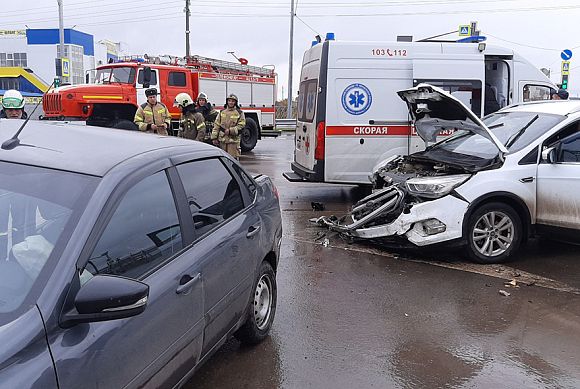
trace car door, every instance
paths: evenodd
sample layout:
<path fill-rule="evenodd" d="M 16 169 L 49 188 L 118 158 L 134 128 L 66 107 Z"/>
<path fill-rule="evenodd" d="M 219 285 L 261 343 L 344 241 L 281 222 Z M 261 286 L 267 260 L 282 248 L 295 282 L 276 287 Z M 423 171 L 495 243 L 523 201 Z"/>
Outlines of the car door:
<path fill-rule="evenodd" d="M 124 194 L 110 200 L 115 205 L 105 208 L 89 240 L 88 255 L 81 263 L 86 263 L 77 283 L 83 284 L 96 274 L 112 274 L 139 280 L 149 285 L 148 303 L 144 313 L 127 319 L 78 325 L 50 335 L 50 343 L 61 388 L 172 387 L 192 368 L 199 359 L 203 334 L 203 301 L 200 264 L 183 254 L 186 228 L 179 220 L 174 193 L 171 188 L 166 171 L 162 170 L 131 183 Z M 185 204 L 183 195 L 180 203 Z"/>
<path fill-rule="evenodd" d="M 145 95 L 145 90 L 151 88 L 159 88 L 158 83 L 158 75 L 156 69 L 151 69 L 151 78 L 148 86 L 144 85 L 144 68 L 139 68 L 137 78 L 136 88 L 137 98 L 137 104 L 139 105 L 143 104 L 147 102 L 147 98 Z"/>
<path fill-rule="evenodd" d="M 555 159 L 552 163 L 545 161 L 539 164 L 537 175 L 537 223 L 552 226 L 573 229 L 580 229 L 580 192 L 580 130 L 577 123 L 570 127 L 569 125 L 563 138 L 550 145 L 545 146 L 549 148 L 553 147 Z M 570 128 L 573 128 L 574 132 L 570 134 Z"/>
<path fill-rule="evenodd" d="M 203 277 L 206 327 L 204 333 L 203 355 L 208 352 L 222 341 L 227 334 L 240 320 L 245 312 L 249 302 L 257 265 L 264 258 L 258 258 L 255 247 L 258 243 L 261 222 L 257 210 L 247 204 L 248 195 L 245 187 L 241 185 L 219 158 L 211 158 L 182 163 L 176 167 L 184 187 L 195 228 L 196 241 L 184 255 L 201 262 L 201 270 Z"/>

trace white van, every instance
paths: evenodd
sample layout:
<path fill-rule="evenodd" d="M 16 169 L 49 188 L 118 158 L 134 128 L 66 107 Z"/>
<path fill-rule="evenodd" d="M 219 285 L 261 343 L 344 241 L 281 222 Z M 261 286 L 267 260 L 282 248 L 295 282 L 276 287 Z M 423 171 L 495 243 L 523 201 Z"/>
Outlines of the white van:
<path fill-rule="evenodd" d="M 425 143 L 415 134 L 411 125 L 406 103 L 400 99 L 396 92 L 423 83 L 428 83 L 448 91 L 480 117 L 511 104 L 534 100 L 547 100 L 556 87 L 542 72 L 512 50 L 480 42 L 470 43 L 442 42 L 346 42 L 327 40 L 322 44 L 316 44 L 305 52 L 300 79 L 294 161 L 291 165 L 293 172 L 283 173 L 287 180 L 366 185 L 370 183 L 369 175 L 375 165 L 393 156 L 410 154 L 424 149 Z"/>

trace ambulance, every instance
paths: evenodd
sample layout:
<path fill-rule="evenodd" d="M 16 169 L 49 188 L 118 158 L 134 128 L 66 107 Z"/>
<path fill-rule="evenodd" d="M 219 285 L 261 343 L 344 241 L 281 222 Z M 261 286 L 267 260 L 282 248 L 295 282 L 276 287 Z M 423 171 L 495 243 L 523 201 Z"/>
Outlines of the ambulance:
<path fill-rule="evenodd" d="M 441 88 L 467 105 L 479 118 L 511 104 L 528 101 L 549 99 L 556 86 L 538 69 L 511 49 L 487 44 L 484 37 L 478 37 L 471 42 L 352 42 L 334 40 L 333 34 L 329 34 L 323 43 L 314 42 L 304 55 L 299 88 L 294 160 L 291 164 L 292 172 L 283 173 L 288 181 L 318 182 L 365 185 L 371 184 L 369 176 L 376 165 L 397 155 L 406 155 L 425 149 L 425 142 L 414 133 L 407 106 L 395 92 L 426 83 Z"/>

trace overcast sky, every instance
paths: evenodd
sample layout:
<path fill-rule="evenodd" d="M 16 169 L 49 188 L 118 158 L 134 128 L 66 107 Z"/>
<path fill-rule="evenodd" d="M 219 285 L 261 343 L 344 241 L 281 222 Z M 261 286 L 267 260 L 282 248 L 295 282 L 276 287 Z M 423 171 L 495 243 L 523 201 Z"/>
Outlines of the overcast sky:
<path fill-rule="evenodd" d="M 566 48 L 577 49 L 571 63 L 570 87 L 573 95 L 580 94 L 580 3 L 576 0 L 451 0 L 362 0 L 358 1 L 334 0 L 295 0 L 296 13 L 294 37 L 294 92 L 295 96 L 303 52 L 309 47 L 316 33 L 334 32 L 337 40 L 363 40 L 384 41 L 395 40 L 397 35 L 413 35 L 416 39 L 456 30 L 458 26 L 477 19 L 482 34 L 488 36 L 488 42 L 513 48 L 537 66 L 551 68 L 553 75 L 552 80 L 559 83 L 560 51 Z M 287 93 L 289 41 L 290 0 L 265 0 L 261 1 L 241 0 L 191 0 L 191 50 L 193 54 L 222 59 L 233 60 L 227 51 L 234 51 L 237 56 L 246 58 L 254 65 L 275 65 L 278 75 L 279 99 L 282 89 Z M 185 54 L 185 19 L 184 12 L 185 0 L 91 0 L 64 0 L 65 27 L 93 34 L 96 40 L 105 39 L 121 43 L 123 54 Z M 49 28 L 58 28 L 58 0 L 12 1 L 2 0 L 0 7 L 0 29 Z"/>

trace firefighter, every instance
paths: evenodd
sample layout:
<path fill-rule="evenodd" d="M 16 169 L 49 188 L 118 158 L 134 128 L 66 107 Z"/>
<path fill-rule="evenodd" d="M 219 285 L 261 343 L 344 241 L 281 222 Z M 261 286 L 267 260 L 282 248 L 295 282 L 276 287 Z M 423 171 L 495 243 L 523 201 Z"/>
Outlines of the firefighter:
<path fill-rule="evenodd" d="M 19 91 L 12 89 L 5 91 L 2 101 L 2 108 L 3 108 L 0 112 L 0 118 L 19 119 L 26 119 L 27 115 L 23 108 L 25 104 L 25 99 Z"/>
<path fill-rule="evenodd" d="M 236 95 L 231 94 L 227 96 L 226 103 L 224 106 L 224 110 L 220 111 L 216 119 L 211 136 L 212 142 L 223 150 L 227 152 L 235 158 L 239 160 L 240 150 L 240 133 L 245 125 L 245 117 L 238 104 L 238 99 Z"/>
<path fill-rule="evenodd" d="M 203 142 L 206 134 L 206 127 L 204 119 L 201 113 L 197 112 L 195 106 L 194 102 L 190 95 L 186 93 L 179 93 L 175 98 L 173 106 L 181 108 L 180 130 L 178 136 Z"/>
<path fill-rule="evenodd" d="M 561 88 L 557 91 L 553 91 L 551 98 L 553 100 L 567 100 L 569 97 L 569 92 L 566 90 Z"/>
<path fill-rule="evenodd" d="M 214 123 L 218 114 L 218 113 L 213 107 L 211 103 L 207 101 L 207 96 L 204 92 L 200 92 L 197 98 L 197 102 L 196 111 L 202 114 L 205 122 L 206 129 L 207 129 L 205 141 L 208 143 L 211 143 L 210 135 L 210 130 L 213 129 Z"/>
<path fill-rule="evenodd" d="M 147 98 L 147 102 L 143 104 L 138 108 L 134 118 L 134 122 L 138 127 L 140 131 L 162 135 L 168 135 L 168 130 L 171 124 L 171 116 L 166 106 L 157 100 L 158 93 L 156 88 L 151 88 L 144 91 Z"/>

